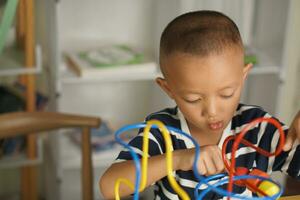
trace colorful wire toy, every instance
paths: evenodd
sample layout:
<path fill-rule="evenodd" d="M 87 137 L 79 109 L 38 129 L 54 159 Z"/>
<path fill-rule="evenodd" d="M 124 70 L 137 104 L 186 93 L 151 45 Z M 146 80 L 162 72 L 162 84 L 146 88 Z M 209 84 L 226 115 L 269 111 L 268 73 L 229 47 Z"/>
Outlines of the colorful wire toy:
<path fill-rule="evenodd" d="M 170 136 L 170 131 L 178 133 L 190 139 L 193 143 L 195 147 L 195 158 L 193 164 L 193 173 L 199 182 L 194 191 L 195 199 L 199 200 L 203 199 L 208 192 L 212 190 L 222 196 L 233 197 L 237 199 L 252 200 L 274 200 L 280 197 L 283 192 L 283 188 L 278 184 L 265 175 L 261 177 L 261 173 L 237 174 L 238 170 L 235 167 L 235 153 L 240 143 L 241 143 L 254 149 L 261 154 L 269 157 L 278 155 L 282 150 L 284 144 L 285 138 L 284 132 L 279 122 L 272 118 L 259 118 L 249 123 L 246 127 L 242 129 L 241 133 L 234 136 L 230 136 L 223 142 L 222 153 L 224 164 L 229 174 L 224 173 L 206 177 L 202 175 L 198 172 L 197 165 L 200 153 L 200 147 L 199 145 L 192 136 L 174 127 L 166 126 L 161 122 L 157 120 L 151 120 L 146 123 L 141 123 L 124 126 L 115 132 L 115 140 L 124 147 L 129 150 L 134 162 L 136 171 L 136 178 L 134 184 L 128 180 L 123 178 L 120 178 L 116 181 L 114 190 L 116 200 L 120 200 L 119 189 L 120 184 L 123 183 L 129 186 L 134 191 L 134 200 L 138 200 L 139 196 L 139 193 L 145 189 L 147 180 L 148 153 L 149 141 L 148 136 L 151 128 L 159 129 L 163 136 L 166 146 L 166 153 L 167 177 L 174 191 L 184 200 L 190 200 L 190 198 L 186 192 L 179 186 L 172 174 L 172 146 L 172 142 Z M 279 130 L 280 138 L 278 147 L 275 152 L 271 153 L 266 151 L 243 139 L 244 135 L 253 127 L 257 124 L 263 122 L 267 122 L 272 124 Z M 120 135 L 125 132 L 134 129 L 140 129 L 144 127 L 143 136 L 143 142 L 142 167 L 139 158 L 132 147 L 121 139 Z M 238 183 L 244 185 L 252 191 L 257 193 L 260 197 L 246 197 L 239 194 L 232 193 L 233 184 L 237 184 Z M 225 150 L 227 145 L 230 140 L 234 140 L 231 156 L 231 163 L 229 164 L 226 157 Z M 199 194 L 198 190 L 203 183 L 208 187 Z M 223 178 L 215 184 L 209 184 L 211 180 Z M 224 184 L 228 184 L 227 190 L 222 189 L 217 187 L 224 185 Z M 259 183 L 259 186 L 252 183 Z"/>
<path fill-rule="evenodd" d="M 163 135 L 164 139 L 166 143 L 166 154 L 167 162 L 166 160 L 168 175 L 168 179 L 170 183 L 173 188 L 179 195 L 182 199 L 186 200 L 190 199 L 186 192 L 178 185 L 173 176 L 172 171 L 172 143 L 170 138 L 169 131 L 173 131 L 183 135 L 191 139 L 195 146 L 195 158 L 193 168 L 194 174 L 198 173 L 197 176 L 200 176 L 197 169 L 197 163 L 200 153 L 200 147 L 198 143 L 189 135 L 176 128 L 166 126 L 161 122 L 157 120 L 152 120 L 146 123 L 148 124 L 142 123 L 129 125 L 125 126 L 115 132 L 115 140 L 130 151 L 130 153 L 133 158 L 135 164 L 136 170 L 136 177 L 134 191 L 134 200 L 138 200 L 139 192 L 143 190 L 147 179 L 147 173 L 144 173 L 142 177 L 142 182 L 140 175 L 141 168 L 138 156 L 130 146 L 119 137 L 123 132 L 135 129 L 146 128 L 144 129 L 143 144 L 142 167 L 142 172 L 146 172 L 147 168 L 147 163 L 143 160 L 147 160 L 148 150 L 148 139 L 147 137 L 150 130 L 152 128 L 160 129 Z M 115 194 L 116 200 L 120 200 L 118 187 L 122 181 L 130 187 L 133 188 L 133 184 L 127 180 L 121 178 L 116 181 L 115 188 Z"/>

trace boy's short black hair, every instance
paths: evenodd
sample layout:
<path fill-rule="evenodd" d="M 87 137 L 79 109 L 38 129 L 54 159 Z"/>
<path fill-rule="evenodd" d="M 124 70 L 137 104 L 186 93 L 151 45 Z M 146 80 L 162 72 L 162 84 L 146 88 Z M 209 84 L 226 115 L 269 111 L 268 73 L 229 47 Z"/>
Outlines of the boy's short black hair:
<path fill-rule="evenodd" d="M 218 53 L 222 52 L 225 48 L 230 47 L 237 47 L 243 49 L 242 41 L 237 25 L 228 17 L 220 12 L 214 11 L 203 10 L 201 11 L 197 11 L 186 13 L 177 17 L 168 24 L 164 30 L 161 36 L 160 45 L 160 61 L 169 55 L 176 53 L 185 53 L 193 55 L 201 56 L 205 56 L 209 55 L 213 53 Z"/>

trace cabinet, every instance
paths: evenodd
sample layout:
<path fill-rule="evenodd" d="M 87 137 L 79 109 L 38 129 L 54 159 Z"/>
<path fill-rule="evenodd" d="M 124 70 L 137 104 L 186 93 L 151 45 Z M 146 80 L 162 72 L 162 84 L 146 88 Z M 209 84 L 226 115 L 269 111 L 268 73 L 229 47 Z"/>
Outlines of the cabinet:
<path fill-rule="evenodd" d="M 52 34 L 47 38 L 51 42 L 47 45 L 50 61 L 55 67 L 49 69 L 54 81 L 50 87 L 58 97 L 53 96 L 52 103 L 54 109 L 65 112 L 97 115 L 110 122 L 117 128 L 124 124 L 142 121 L 147 114 L 173 104 L 160 90 L 155 84 L 153 80 L 157 74 L 140 74 L 140 76 L 134 77 L 125 74 L 121 77 L 109 77 L 105 79 L 80 78 L 67 71 L 61 54 L 65 51 L 78 49 L 84 46 L 91 46 L 99 44 L 104 41 L 111 41 L 115 43 L 125 43 L 139 48 L 157 62 L 159 37 L 166 24 L 177 15 L 188 11 L 200 9 L 213 9 L 222 11 L 234 19 L 240 27 L 245 44 L 255 52 L 259 62 L 253 69 L 247 82 L 242 101 L 247 103 L 260 105 L 275 115 L 280 105 L 277 101 L 279 93 L 279 86 L 285 83 L 282 74 L 285 69 L 284 56 L 288 17 L 289 10 L 292 5 L 291 1 L 272 0 L 254 1 L 248 1 L 188 0 L 169 0 L 163 1 L 131 0 L 120 1 L 88 0 L 83 3 L 79 0 L 43 1 L 47 6 L 47 21 Z M 47 170 L 50 182 L 47 191 L 47 197 L 54 199 L 79 199 L 80 195 L 79 180 L 79 154 L 75 146 L 64 136 L 56 133 L 49 138 L 48 161 Z M 95 177 L 99 176 L 112 160 L 119 150 L 115 149 L 93 155 Z M 95 183 L 95 197 L 100 198 L 96 181 Z"/>

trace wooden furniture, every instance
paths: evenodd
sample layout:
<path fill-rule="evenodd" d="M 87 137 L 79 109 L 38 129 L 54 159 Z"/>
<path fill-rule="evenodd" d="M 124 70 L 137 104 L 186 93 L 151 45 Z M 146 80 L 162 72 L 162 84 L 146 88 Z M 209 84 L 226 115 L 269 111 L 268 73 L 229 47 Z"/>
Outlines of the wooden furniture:
<path fill-rule="evenodd" d="M 4 138 L 16 136 L 21 135 L 36 137 L 36 134 L 31 133 L 38 133 L 55 129 L 71 127 L 82 127 L 82 177 L 82 198 L 85 200 L 93 200 L 93 183 L 92 164 L 91 153 L 90 130 L 91 127 L 98 127 L 100 124 L 100 119 L 97 117 L 91 117 L 79 115 L 73 115 L 60 113 L 42 112 L 14 112 L 0 115 L 0 138 Z M 30 189 L 33 187 L 37 187 L 36 183 L 35 185 L 28 185 L 26 189 L 30 191 L 37 191 L 37 188 Z M 32 196 L 37 197 L 37 194 L 31 194 Z M 32 181 L 36 182 L 36 180 L 28 180 Z M 35 154 L 37 152 L 32 152 Z"/>
<path fill-rule="evenodd" d="M 278 200 L 300 200 L 300 195 L 295 195 L 297 196 L 288 196 L 282 197 Z"/>
<path fill-rule="evenodd" d="M 296 179 L 289 176 L 286 177 L 286 182 L 285 191 L 284 195 L 291 196 L 289 195 L 300 195 L 300 190 L 299 192 L 300 186 L 300 181 L 296 180 Z M 299 196 L 299 200 L 300 200 L 300 196 Z"/>
<path fill-rule="evenodd" d="M 19 48 L 24 50 L 25 56 L 24 62 L 25 68 L 30 69 L 34 68 L 35 62 L 35 48 L 34 9 L 34 4 L 33 0 L 19 0 L 16 21 L 16 41 Z M 21 200 L 37 200 L 37 178 L 36 180 L 37 173 L 37 169 L 33 166 L 26 166 L 21 169 L 21 191 L 23 195 Z M 35 92 L 36 88 L 35 81 L 35 74 L 28 74 L 20 76 L 20 81 L 25 85 L 26 89 L 26 111 L 31 112 L 36 111 L 35 104 Z M 36 151 L 37 147 L 36 142 L 36 137 L 33 133 L 27 136 L 27 155 L 29 159 L 36 159 Z M 29 185 L 31 186 L 29 189 Z"/>

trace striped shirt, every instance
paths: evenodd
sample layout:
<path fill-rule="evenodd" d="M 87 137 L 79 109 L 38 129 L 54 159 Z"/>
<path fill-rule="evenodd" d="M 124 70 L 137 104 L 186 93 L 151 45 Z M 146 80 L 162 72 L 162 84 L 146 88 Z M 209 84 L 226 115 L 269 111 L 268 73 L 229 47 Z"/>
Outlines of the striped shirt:
<path fill-rule="evenodd" d="M 266 157 L 258 153 L 253 149 L 242 144 L 240 144 L 236 153 L 236 166 L 244 166 L 251 170 L 255 168 L 265 171 L 269 174 L 273 171 L 282 171 L 300 180 L 300 145 L 297 141 L 290 152 L 283 152 L 279 155 L 275 157 Z M 224 141 L 228 136 L 238 134 L 248 123 L 257 118 L 262 117 L 273 117 L 259 107 L 240 104 L 239 105 L 232 119 L 224 131 L 218 145 L 221 148 Z M 273 125 L 263 122 L 250 129 L 244 138 L 257 146 L 270 152 L 274 152 L 279 140 L 278 130 Z M 168 108 L 149 115 L 146 119 L 146 121 L 154 119 L 162 121 L 166 125 L 174 127 L 190 134 L 186 121 L 183 115 L 177 107 L 173 108 Z M 179 184 L 189 195 L 191 199 L 195 199 L 194 194 L 194 190 L 198 182 L 192 171 L 183 171 L 179 170 L 174 172 L 176 179 Z M 151 129 L 149 135 L 149 156 L 159 155 L 165 153 L 165 144 L 162 134 L 156 129 Z M 171 186 L 166 177 L 165 177 L 155 183 L 155 199 L 171 199 L 173 200 L 180 199 Z M 174 132 L 170 132 L 173 148 L 174 150 L 191 148 L 195 147 L 189 139 L 184 136 Z M 142 153 L 142 145 L 143 133 L 141 128 L 138 135 L 132 139 L 129 143 L 141 158 Z M 234 186 L 233 192 L 248 196 L 255 195 L 245 187 Z M 129 151 L 124 149 L 120 153 L 117 158 L 116 162 L 127 160 L 132 160 Z M 226 198 L 212 191 L 206 195 L 204 199 L 214 200 Z M 226 153 L 227 157 L 230 157 L 233 142 L 229 142 L 227 146 Z M 289 128 L 281 123 L 286 134 Z M 206 185 L 202 185 L 198 191 L 206 189 Z M 212 184 L 221 180 L 214 180 L 209 183 Z M 227 184 L 221 187 L 226 189 Z"/>

